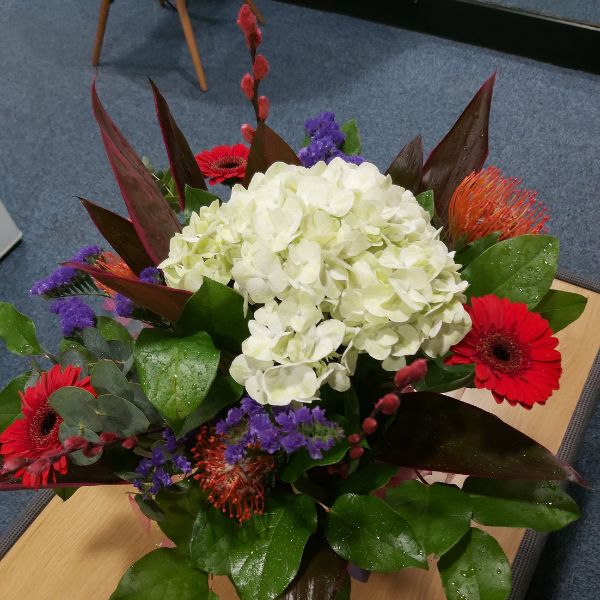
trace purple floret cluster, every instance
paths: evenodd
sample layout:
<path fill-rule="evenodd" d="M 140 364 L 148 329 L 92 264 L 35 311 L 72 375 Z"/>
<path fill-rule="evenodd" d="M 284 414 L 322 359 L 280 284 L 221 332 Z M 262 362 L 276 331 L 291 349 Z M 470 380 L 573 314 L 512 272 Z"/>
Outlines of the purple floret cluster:
<path fill-rule="evenodd" d="M 77 331 L 82 330 L 87 327 L 93 327 L 95 323 L 95 313 L 88 305 L 76 297 L 60 298 L 54 301 L 50 306 L 49 311 L 58 315 L 63 335 L 67 336 L 71 336 Z"/>
<path fill-rule="evenodd" d="M 114 311 L 119 317 L 128 318 L 131 316 L 135 307 L 134 303 L 124 295 L 117 293 L 114 298 L 115 302 Z M 141 282 L 156 284 L 163 284 L 162 272 L 156 266 L 151 266 L 143 269 L 140 273 L 139 277 Z"/>
<path fill-rule="evenodd" d="M 216 433 L 221 436 L 226 447 L 225 458 L 229 464 L 235 464 L 245 457 L 250 447 L 272 454 L 280 451 L 291 454 L 305 448 L 312 459 L 321 459 L 324 452 L 332 448 L 344 434 L 343 429 L 338 424 L 327 419 L 324 410 L 319 407 L 311 408 L 303 406 L 299 408 L 274 408 L 270 411 L 264 406 L 259 404 L 249 397 L 244 397 L 239 406 L 229 410 L 226 418 L 216 423 Z"/>
<path fill-rule="evenodd" d="M 347 155 L 341 149 L 345 141 L 345 135 L 341 130 L 339 125 L 335 120 L 335 115 L 331 112 L 324 112 L 314 118 L 308 119 L 305 123 L 305 129 L 307 134 L 310 139 L 310 143 L 299 151 L 298 156 L 305 167 L 311 167 L 321 160 L 328 163 L 335 158 L 339 157 L 348 162 L 355 164 L 360 164 L 365 161 L 363 157 L 356 155 Z"/>
<path fill-rule="evenodd" d="M 171 486 L 173 475 L 179 474 L 188 475 L 192 472 L 192 464 L 183 453 L 182 447 L 185 443 L 185 437 L 178 440 L 171 429 L 167 428 L 162 432 L 163 442 L 155 444 L 152 449 L 152 456 L 141 460 L 136 467 L 136 471 L 141 477 L 133 481 L 134 486 L 142 492 L 146 497 L 157 494 L 162 488 Z"/>

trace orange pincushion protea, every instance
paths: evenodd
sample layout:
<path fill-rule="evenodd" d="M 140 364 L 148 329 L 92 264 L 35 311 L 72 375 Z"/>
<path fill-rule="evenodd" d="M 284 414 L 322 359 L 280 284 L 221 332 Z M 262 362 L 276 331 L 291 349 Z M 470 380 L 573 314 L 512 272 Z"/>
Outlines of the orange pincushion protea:
<path fill-rule="evenodd" d="M 120 256 L 110 252 L 104 252 L 95 260 L 95 266 L 96 266 L 111 273 L 128 279 L 137 280 L 138 278 Z M 96 285 L 105 292 L 114 297 L 116 292 L 97 280 L 94 280 Z"/>
<path fill-rule="evenodd" d="M 275 461 L 272 456 L 261 454 L 249 454 L 235 464 L 229 464 L 224 457 L 225 446 L 215 434 L 213 430 L 203 426 L 197 437 L 197 443 L 193 450 L 197 471 L 194 476 L 203 490 L 209 494 L 208 499 L 214 507 L 225 513 L 229 511 L 229 517 L 237 519 L 240 523 L 254 515 L 260 515 L 264 513 L 265 487 L 264 482 L 265 478 L 275 467 Z"/>
<path fill-rule="evenodd" d="M 449 205 L 449 230 L 452 242 L 468 243 L 498 231 L 502 240 L 525 234 L 537 234 L 545 232 L 545 225 L 549 218 L 545 205 L 537 200 L 537 192 L 520 189 L 521 180 L 503 177 L 500 169 L 492 167 L 468 175 L 455 190 Z"/>

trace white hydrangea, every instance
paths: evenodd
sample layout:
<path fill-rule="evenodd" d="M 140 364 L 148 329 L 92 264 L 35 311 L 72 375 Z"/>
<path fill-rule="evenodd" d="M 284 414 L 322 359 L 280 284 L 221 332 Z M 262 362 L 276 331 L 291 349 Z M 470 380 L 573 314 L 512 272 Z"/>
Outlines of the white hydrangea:
<path fill-rule="evenodd" d="M 452 256 L 411 192 L 395 185 L 372 164 L 353 165 L 336 158 L 328 166 L 321 162 L 309 169 L 276 162 L 264 174 L 256 173 L 247 189 L 236 184 L 228 203 L 220 205 L 217 201 L 193 215 L 188 226 L 171 240 L 169 257 L 161 264 L 167 285 L 195 292 L 202 284 L 204 276 L 233 286 L 249 304 L 259 305 L 249 326 L 251 336 L 243 342 L 242 353 L 231 364 L 231 374 L 257 402 L 284 405 L 294 401 L 310 402 L 318 397 L 319 388 L 326 383 L 340 391 L 348 390 L 358 354 L 365 353 L 382 362 L 383 368 L 393 370 L 405 365 L 405 358 L 421 350 L 434 357 L 444 354 L 468 332 L 472 323 L 462 305 L 467 284 L 461 280 Z"/>

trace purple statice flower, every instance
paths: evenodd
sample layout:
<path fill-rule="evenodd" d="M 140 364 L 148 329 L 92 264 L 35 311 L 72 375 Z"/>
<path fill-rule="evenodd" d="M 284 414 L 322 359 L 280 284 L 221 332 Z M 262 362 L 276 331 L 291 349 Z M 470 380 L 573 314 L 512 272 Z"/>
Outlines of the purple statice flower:
<path fill-rule="evenodd" d="M 142 282 L 149 283 L 162 283 L 162 273 L 158 268 L 154 266 L 150 266 L 143 269 L 140 273 L 139 277 Z"/>
<path fill-rule="evenodd" d="M 93 262 L 100 255 L 102 251 L 99 247 L 94 245 L 86 246 L 81 248 L 76 252 L 72 258 L 72 262 Z"/>
<path fill-rule="evenodd" d="M 134 306 L 132 301 L 124 295 L 117 293 L 114 298 L 114 311 L 119 317 L 126 318 L 130 318 L 133 312 Z"/>
<path fill-rule="evenodd" d="M 40 280 L 34 282 L 30 291 L 30 296 L 39 296 L 46 295 L 59 289 L 69 285 L 77 275 L 78 271 L 76 269 L 69 267 L 59 267 L 48 276 Z"/>
<path fill-rule="evenodd" d="M 54 301 L 50 306 L 50 311 L 58 315 L 62 331 L 65 336 L 71 336 L 77 331 L 82 330 L 87 327 L 93 327 L 95 323 L 95 313 L 90 307 L 77 297 L 61 298 Z"/>

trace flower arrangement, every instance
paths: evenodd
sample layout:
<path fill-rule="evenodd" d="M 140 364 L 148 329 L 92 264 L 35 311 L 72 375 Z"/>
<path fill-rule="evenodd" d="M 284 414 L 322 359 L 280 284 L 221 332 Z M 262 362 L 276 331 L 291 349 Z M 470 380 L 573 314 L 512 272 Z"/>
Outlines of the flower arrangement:
<path fill-rule="evenodd" d="M 435 558 L 448 599 L 507 599 L 511 586 L 510 566 L 497 541 L 475 524 L 555 530 L 578 518 L 578 509 L 559 484 L 580 476 L 539 444 L 482 409 L 446 394 L 468 386 L 490 390 L 496 400 L 525 408 L 544 403 L 559 386 L 561 359 L 554 334 L 581 315 L 586 300 L 575 294 L 552 290 L 559 242 L 546 233 L 547 209 L 520 182 L 485 164 L 494 75 L 487 81 L 425 162 L 419 136 L 405 146 L 384 173 L 362 156 L 356 122 L 338 123 L 330 112 L 305 121 L 305 144 L 297 153 L 266 124 L 270 101 L 257 92 L 270 67 L 258 50 L 263 36 L 252 13 L 244 3 L 237 19 L 249 47 L 252 71 L 243 76 L 240 89 L 253 106 L 258 125 L 240 128 L 247 145 L 221 146 L 194 156 L 155 84 L 151 84 L 170 168 L 160 173 L 140 159 L 106 112 L 92 87 L 93 112 L 129 214 L 128 220 L 84 198 L 83 205 L 114 252 L 89 245 L 32 288 L 30 294 L 53 300 L 49 309 L 59 317 L 64 336 L 55 355 L 39 345 L 32 321 L 5 302 L 0 304 L 0 335 L 8 350 L 31 358 L 31 367 L 0 392 L 0 489 L 51 487 L 65 499 L 80 485 L 132 483 L 135 502 L 172 543 L 145 556 L 126 573 L 112 598 L 134 597 L 153 576 L 153 585 L 176 598 L 216 598 L 209 588 L 209 575 L 228 575 L 243 600 L 350 598 L 351 573 L 428 567 L 428 557 Z M 232 187 L 227 203 L 208 191 L 204 179 Z M 113 317 L 101 315 L 81 298 L 100 297 Z"/>

